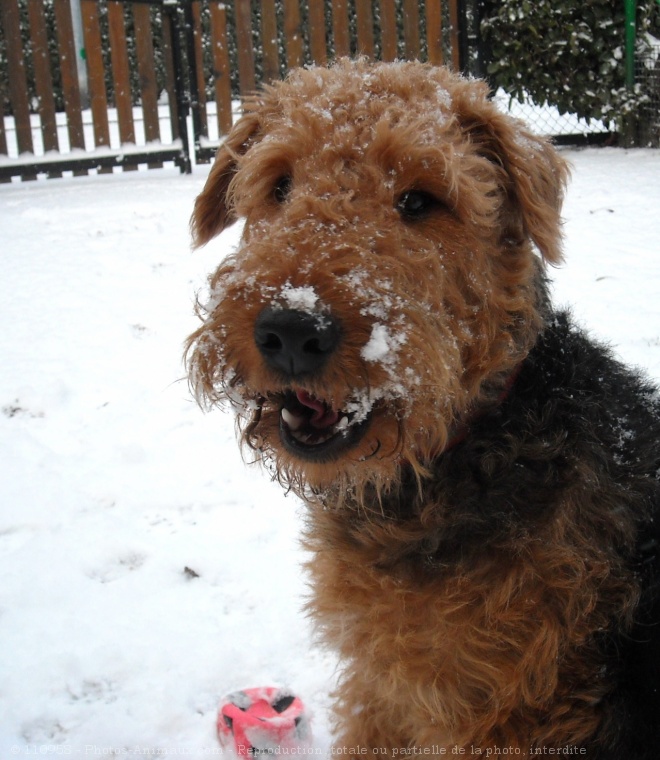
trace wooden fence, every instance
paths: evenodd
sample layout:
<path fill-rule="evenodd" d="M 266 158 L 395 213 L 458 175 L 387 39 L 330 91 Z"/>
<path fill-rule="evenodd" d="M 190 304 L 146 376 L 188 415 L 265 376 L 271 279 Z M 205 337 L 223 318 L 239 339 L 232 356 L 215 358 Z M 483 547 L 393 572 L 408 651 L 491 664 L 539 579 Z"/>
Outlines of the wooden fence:
<path fill-rule="evenodd" d="M 66 171 L 83 174 L 91 170 L 111 173 L 116 166 L 124 170 L 173 162 L 183 171 L 190 171 L 192 163 L 208 161 L 233 123 L 237 97 L 253 92 L 261 82 L 276 79 L 291 67 L 312 63 L 324 64 L 337 56 L 361 54 L 378 59 L 413 58 L 461 67 L 460 0 L 316 0 L 233 0 L 79 0 L 85 58 L 78 57 L 72 20 L 78 0 L 0 0 L 0 25 L 4 42 L 5 74 L 0 81 L 0 182 L 15 176 L 30 180 L 41 174 L 56 178 Z M 88 90 L 81 89 L 79 65 L 83 66 Z"/>
<path fill-rule="evenodd" d="M 110 1 L 104 4 L 107 37 L 101 38 L 100 4 L 92 0 L 82 0 L 80 6 L 84 39 L 85 69 L 89 89 L 84 108 L 77 63 L 78 53 L 74 39 L 71 0 L 52 0 L 51 27 L 47 29 L 46 4 L 40 0 L 1 0 L 0 13 L 6 56 L 6 82 L 0 82 L 0 96 L 5 88 L 8 98 L 0 97 L 0 108 L 8 101 L 12 118 L 0 118 L 0 180 L 16 175 L 29 180 L 42 173 L 54 178 L 66 171 L 84 175 L 91 169 L 110 173 L 115 165 L 129 171 L 142 163 L 155 167 L 171 160 L 183 169 L 188 168 L 179 133 L 180 125 L 177 112 L 176 75 L 169 66 L 166 88 L 170 105 L 170 133 L 165 144 L 162 138 L 154 64 L 151 10 L 148 3 L 132 2 L 133 37 L 141 92 L 135 94 L 131 86 L 124 3 Z M 161 19 L 168 61 L 174 60 L 173 14 L 164 12 Z M 140 104 L 143 133 L 140 140 L 136 140 L 134 100 Z M 64 103 L 64 114 L 57 114 L 55 106 L 55 82 L 59 82 L 59 90 Z M 109 100 L 106 87 L 106 67 L 109 58 L 114 101 Z M 53 22 L 57 56 L 52 55 L 49 33 Z M 13 133 L 13 146 L 9 144 L 9 125 Z"/>

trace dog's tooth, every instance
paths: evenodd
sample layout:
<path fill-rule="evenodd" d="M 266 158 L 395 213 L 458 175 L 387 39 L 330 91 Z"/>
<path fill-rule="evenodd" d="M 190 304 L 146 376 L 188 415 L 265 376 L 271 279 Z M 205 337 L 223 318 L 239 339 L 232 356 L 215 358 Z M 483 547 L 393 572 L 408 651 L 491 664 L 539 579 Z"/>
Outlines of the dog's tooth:
<path fill-rule="evenodd" d="M 282 418 L 289 428 L 294 431 L 299 429 L 303 423 L 304 420 L 300 417 L 294 414 L 287 409 L 282 407 L 281 414 Z"/>
<path fill-rule="evenodd" d="M 300 431 L 292 430 L 293 438 L 301 443 L 308 443 L 310 436 L 310 434 Z"/>

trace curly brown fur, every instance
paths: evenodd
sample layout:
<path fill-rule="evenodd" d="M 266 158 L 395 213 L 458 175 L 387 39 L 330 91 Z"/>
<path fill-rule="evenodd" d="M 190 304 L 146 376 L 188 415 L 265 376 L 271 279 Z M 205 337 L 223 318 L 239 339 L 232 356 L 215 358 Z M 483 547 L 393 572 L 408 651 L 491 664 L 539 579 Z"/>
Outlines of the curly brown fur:
<path fill-rule="evenodd" d="M 660 633 L 656 515 L 660 498 L 660 400 L 643 380 L 624 368 L 549 306 L 543 267 L 561 261 L 560 206 L 568 169 L 551 146 L 496 109 L 483 84 L 417 63 L 380 64 L 343 60 L 331 67 L 299 70 L 253 99 L 220 150 L 191 220 L 195 243 L 201 246 L 237 218 L 246 219 L 241 245 L 210 278 L 210 299 L 187 349 L 192 387 L 202 403 L 234 406 L 243 443 L 259 455 L 281 483 L 297 491 L 309 504 L 306 536 L 314 594 L 309 608 L 325 638 L 342 656 L 343 674 L 336 697 L 338 746 L 384 750 L 498 751 L 525 757 L 571 746 L 599 760 L 651 760 L 659 743 Z"/>

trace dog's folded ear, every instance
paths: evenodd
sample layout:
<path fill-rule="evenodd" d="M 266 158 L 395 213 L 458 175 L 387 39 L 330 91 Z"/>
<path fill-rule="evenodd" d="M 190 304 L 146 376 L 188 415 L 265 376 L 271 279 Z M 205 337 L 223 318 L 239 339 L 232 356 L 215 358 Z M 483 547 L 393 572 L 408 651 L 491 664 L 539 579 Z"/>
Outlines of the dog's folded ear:
<path fill-rule="evenodd" d="M 202 191 L 196 200 L 190 223 L 194 247 L 199 247 L 204 245 L 215 236 L 236 221 L 232 205 L 230 186 L 237 169 L 239 159 L 246 151 L 259 126 L 259 121 L 255 112 L 247 112 L 238 120 L 217 152 L 213 166 Z"/>
<path fill-rule="evenodd" d="M 480 154 L 503 169 L 503 184 L 508 197 L 503 224 L 503 235 L 513 240 L 527 238 L 533 241 L 546 261 L 558 265 L 562 259 L 562 230 L 561 211 L 565 187 L 569 178 L 569 166 L 547 139 L 535 135 L 520 121 L 500 112 L 491 100 L 468 97 L 460 109 L 459 116 L 463 129 L 469 133 Z"/>

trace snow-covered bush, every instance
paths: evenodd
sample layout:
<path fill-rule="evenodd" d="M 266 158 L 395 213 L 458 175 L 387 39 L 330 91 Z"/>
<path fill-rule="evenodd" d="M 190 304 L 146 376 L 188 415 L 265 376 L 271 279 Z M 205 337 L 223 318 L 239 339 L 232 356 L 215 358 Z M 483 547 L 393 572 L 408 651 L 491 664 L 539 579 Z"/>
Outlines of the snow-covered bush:
<path fill-rule="evenodd" d="M 488 3 L 481 30 L 483 38 L 489 49 L 488 75 L 493 85 L 504 89 L 509 95 L 522 101 L 527 94 L 537 103 L 555 106 L 562 113 L 573 113 L 586 119 L 600 119 L 620 125 L 622 119 L 635 114 L 649 96 L 639 86 L 631 90 L 626 87 L 625 66 L 625 9 L 623 0 L 591 0 L 587 2 L 572 0 L 501 0 Z M 639 0 L 637 11 L 637 56 L 644 55 L 647 43 L 645 33 L 656 22 L 657 8 L 656 0 Z"/>

